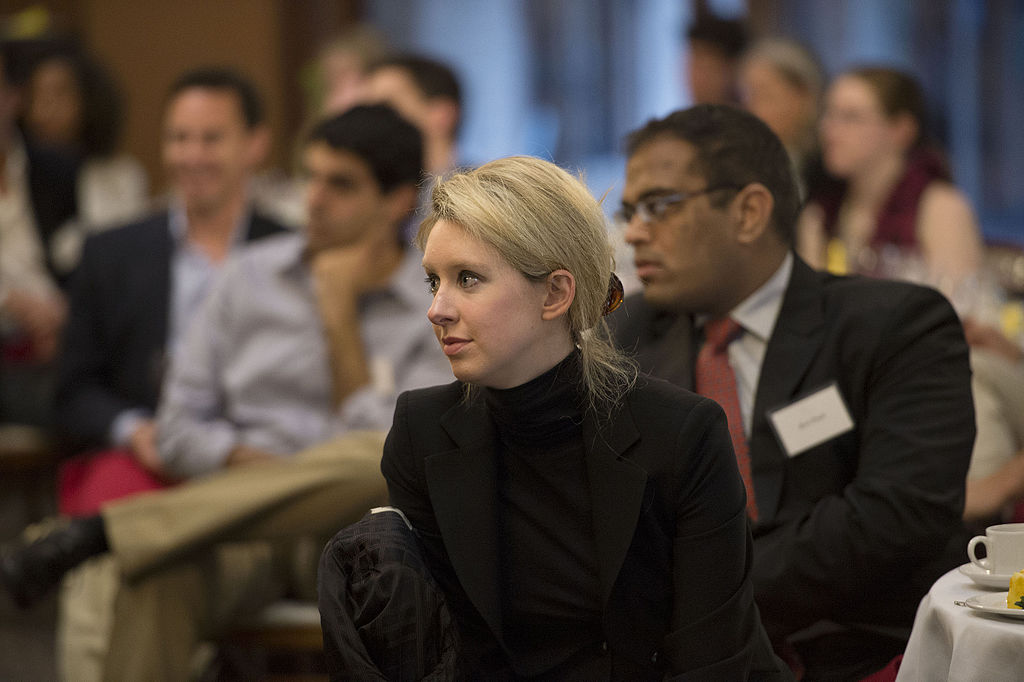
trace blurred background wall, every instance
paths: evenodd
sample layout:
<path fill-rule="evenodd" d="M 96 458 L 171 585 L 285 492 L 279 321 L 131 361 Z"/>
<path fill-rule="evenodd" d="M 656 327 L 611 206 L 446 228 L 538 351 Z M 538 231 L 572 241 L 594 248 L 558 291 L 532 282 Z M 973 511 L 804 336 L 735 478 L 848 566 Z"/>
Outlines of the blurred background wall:
<path fill-rule="evenodd" d="M 159 114 L 165 89 L 183 68 L 211 62 L 236 66 L 251 76 L 267 94 L 270 121 L 277 134 L 272 164 L 289 168 L 294 138 L 307 118 L 308 68 L 321 45 L 343 28 L 364 21 L 380 29 L 396 49 L 421 51 L 449 62 L 461 76 L 466 94 L 465 119 L 460 138 L 460 157 L 473 163 L 512 153 L 536 154 L 585 171 L 592 189 L 614 206 L 622 176 L 621 138 L 628 130 L 690 102 L 684 74 L 683 37 L 696 8 L 691 0 L 179 0 L 0 0 L 0 15 L 7 17 L 28 7 L 44 7 L 58 27 L 73 33 L 112 68 L 128 99 L 124 149 L 142 160 L 159 190 Z M 955 177 L 977 208 L 987 239 L 1024 243 L 1024 132 L 1024 1 L 1011 0 L 705 0 L 701 3 L 722 16 L 745 17 L 753 35 L 781 35 L 798 39 L 817 51 L 829 75 L 863 61 L 890 63 L 913 71 L 921 80 L 928 96 L 936 137 L 949 153 Z"/>

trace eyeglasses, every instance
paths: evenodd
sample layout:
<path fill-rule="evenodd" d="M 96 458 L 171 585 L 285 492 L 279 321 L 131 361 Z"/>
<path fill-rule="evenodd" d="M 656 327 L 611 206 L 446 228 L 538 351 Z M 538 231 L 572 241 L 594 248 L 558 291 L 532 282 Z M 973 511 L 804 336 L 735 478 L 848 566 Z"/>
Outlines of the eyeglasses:
<path fill-rule="evenodd" d="M 623 226 L 627 225 L 632 221 L 633 217 L 638 215 L 643 223 L 647 224 L 664 219 L 670 207 L 683 203 L 698 196 L 725 189 L 740 189 L 741 185 L 731 184 L 720 184 L 707 187 L 703 189 L 690 192 L 679 192 L 666 195 L 648 197 L 639 201 L 634 205 L 622 201 L 621 207 L 614 215 L 615 222 Z"/>

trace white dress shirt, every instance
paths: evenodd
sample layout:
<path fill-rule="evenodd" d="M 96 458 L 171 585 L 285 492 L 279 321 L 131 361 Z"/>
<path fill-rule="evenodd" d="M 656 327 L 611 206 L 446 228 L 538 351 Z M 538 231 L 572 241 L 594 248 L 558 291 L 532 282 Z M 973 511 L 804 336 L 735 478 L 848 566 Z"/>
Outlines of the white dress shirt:
<path fill-rule="evenodd" d="M 750 436 L 752 415 L 759 379 L 768 341 L 776 323 L 781 307 L 784 293 L 789 281 L 793 266 L 793 256 L 790 251 L 772 277 L 731 311 L 728 316 L 743 327 L 743 333 L 731 342 L 728 348 L 728 358 L 736 379 L 738 396 L 745 435 Z M 702 326 L 707 317 L 701 317 L 696 321 Z"/>

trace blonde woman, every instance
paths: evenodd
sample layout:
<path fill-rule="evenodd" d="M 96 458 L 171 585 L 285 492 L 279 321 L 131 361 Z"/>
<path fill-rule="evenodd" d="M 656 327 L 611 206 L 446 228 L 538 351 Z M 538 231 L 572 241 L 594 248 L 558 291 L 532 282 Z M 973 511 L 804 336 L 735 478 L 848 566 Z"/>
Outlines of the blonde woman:
<path fill-rule="evenodd" d="M 498 160 L 436 183 L 430 213 L 417 234 L 432 303 L 427 313 L 458 382 L 402 394 L 381 462 L 392 505 L 402 511 L 417 532 L 426 565 L 446 598 L 461 639 L 460 671 L 473 679 L 659 679 L 684 672 L 707 679 L 787 678 L 789 673 L 773 655 L 753 601 L 750 574 L 752 559 L 743 488 L 722 409 L 710 400 L 641 375 L 609 343 L 602 317 L 617 305 L 618 295 L 601 208 L 578 180 L 546 161 L 522 157 Z M 338 679 L 355 673 L 332 642 L 337 634 L 325 615 L 325 641 Z M 339 608 L 323 597 L 343 581 L 329 560 L 321 564 L 321 611 Z"/>

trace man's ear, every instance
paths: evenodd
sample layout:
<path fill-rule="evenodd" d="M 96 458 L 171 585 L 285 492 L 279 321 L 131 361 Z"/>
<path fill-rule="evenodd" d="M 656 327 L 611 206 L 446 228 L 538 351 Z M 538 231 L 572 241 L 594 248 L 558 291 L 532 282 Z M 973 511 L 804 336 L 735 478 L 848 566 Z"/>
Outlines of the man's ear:
<path fill-rule="evenodd" d="M 575 278 L 569 271 L 562 269 L 552 271 L 544 281 L 546 293 L 542 314 L 542 320 L 553 320 L 567 313 L 575 297 Z"/>
<path fill-rule="evenodd" d="M 393 224 L 400 222 L 416 208 L 416 204 L 418 200 L 418 192 L 416 186 L 407 183 L 395 187 L 388 192 L 385 196 L 387 215 L 389 222 Z"/>
<path fill-rule="evenodd" d="M 426 118 L 426 125 L 433 135 L 440 137 L 454 137 L 455 129 L 459 119 L 459 106 L 452 100 L 445 97 L 435 97 L 430 100 Z"/>
<path fill-rule="evenodd" d="M 251 169 L 256 169 L 262 166 L 269 154 L 271 146 L 271 132 L 269 127 L 261 124 L 254 127 L 249 131 L 249 139 L 248 148 L 249 164 Z"/>
<path fill-rule="evenodd" d="M 730 204 L 730 209 L 736 219 L 736 240 L 742 244 L 751 244 L 757 242 L 770 227 L 772 214 L 774 207 L 774 198 L 770 191 L 760 183 L 751 183 L 742 188 Z"/>

